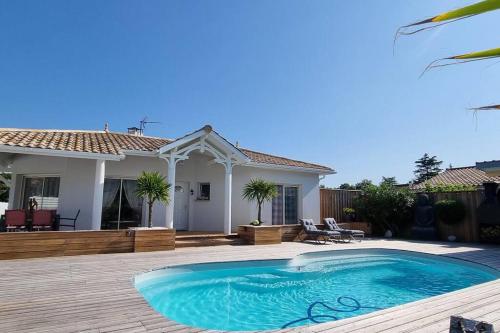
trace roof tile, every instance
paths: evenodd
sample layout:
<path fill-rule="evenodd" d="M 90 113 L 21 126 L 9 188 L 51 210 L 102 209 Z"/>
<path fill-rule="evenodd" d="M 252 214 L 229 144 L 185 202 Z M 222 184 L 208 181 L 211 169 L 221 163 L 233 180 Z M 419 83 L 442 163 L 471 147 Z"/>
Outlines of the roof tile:
<path fill-rule="evenodd" d="M 171 139 L 143 136 L 139 136 L 123 133 L 99 131 L 83 131 L 16 129 L 6 129 L 0 129 L 0 145 L 69 151 L 119 155 L 127 150 L 142 151 L 154 151 L 173 141 Z M 253 151 L 248 149 L 238 148 L 253 161 L 259 163 L 315 169 L 328 172 L 333 171 L 331 168 L 319 165 Z"/>
<path fill-rule="evenodd" d="M 424 189 L 427 184 L 435 186 L 438 185 L 462 185 L 481 186 L 485 182 L 500 182 L 500 177 L 489 176 L 483 171 L 473 166 L 468 167 L 452 168 L 447 169 L 441 173 L 434 177 L 424 182 L 417 184 L 411 186 L 412 189 Z"/>

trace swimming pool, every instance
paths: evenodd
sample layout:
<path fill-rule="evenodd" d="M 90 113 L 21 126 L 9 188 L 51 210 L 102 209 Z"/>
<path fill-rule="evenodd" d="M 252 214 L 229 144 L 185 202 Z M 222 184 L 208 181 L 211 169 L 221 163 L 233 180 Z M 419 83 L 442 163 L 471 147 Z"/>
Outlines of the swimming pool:
<path fill-rule="evenodd" d="M 500 273 L 488 267 L 459 260 L 405 251 L 370 249 L 364 250 L 344 250 L 309 253 L 298 256 L 290 260 L 273 260 L 182 265 L 153 271 L 136 276 L 135 286 L 153 308 L 171 320 L 198 328 L 235 331 L 267 330 L 307 325 L 351 317 L 468 287 L 500 278 Z"/>

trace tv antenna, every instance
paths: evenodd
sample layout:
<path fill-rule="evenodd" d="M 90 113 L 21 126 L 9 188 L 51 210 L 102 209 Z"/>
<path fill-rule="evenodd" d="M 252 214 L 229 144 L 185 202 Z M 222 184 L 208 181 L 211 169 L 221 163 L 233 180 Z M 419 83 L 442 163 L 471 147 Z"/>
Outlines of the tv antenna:
<path fill-rule="evenodd" d="M 148 119 L 149 118 L 145 117 L 139 122 L 139 131 L 142 136 L 143 134 L 147 124 L 157 124 L 161 122 L 153 121 L 148 121 Z"/>

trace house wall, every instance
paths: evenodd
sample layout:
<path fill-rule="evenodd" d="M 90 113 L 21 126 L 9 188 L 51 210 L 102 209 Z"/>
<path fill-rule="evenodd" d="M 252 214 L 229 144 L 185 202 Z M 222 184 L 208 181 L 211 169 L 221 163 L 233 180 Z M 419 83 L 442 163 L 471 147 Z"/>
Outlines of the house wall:
<path fill-rule="evenodd" d="M 14 174 L 12 191 L 9 204 L 9 208 L 20 208 L 22 199 L 23 176 L 28 175 L 34 176 L 53 175 L 60 177 L 59 203 L 58 213 L 64 217 L 73 217 L 80 208 L 77 226 L 80 230 L 91 230 L 91 225 L 96 165 L 96 161 L 88 159 L 65 158 L 31 155 L 19 155 L 13 162 L 12 169 Z M 143 170 L 158 171 L 165 175 L 167 166 L 165 161 L 158 159 L 131 156 L 122 161 L 106 161 L 105 172 L 105 178 L 130 178 L 135 179 Z M 164 225 L 166 209 L 164 205 L 156 204 L 153 210 L 153 221 L 155 225 L 160 226 Z M 147 220 L 147 210 L 144 204 L 143 215 L 143 220 Z"/>
<path fill-rule="evenodd" d="M 21 201 L 22 183 L 23 175 L 60 175 L 59 215 L 70 217 L 75 216 L 77 209 L 81 210 L 77 229 L 84 230 L 91 229 L 93 192 L 96 164 L 95 160 L 28 155 L 18 155 L 12 165 L 14 186 L 9 207 L 19 208 Z M 195 231 L 222 231 L 224 218 L 224 184 L 225 170 L 222 165 L 209 163 L 212 156 L 192 153 L 189 159 L 178 163 L 176 169 L 176 181 L 186 181 L 194 194 L 189 196 L 189 229 Z M 320 217 L 319 178 L 317 174 L 256 168 L 252 167 L 234 166 L 233 171 L 232 208 L 232 228 L 235 232 L 238 225 L 246 224 L 257 218 L 257 208 L 255 203 L 244 200 L 241 195 L 244 185 L 254 178 L 260 178 L 280 184 L 299 186 L 299 217 L 313 218 L 318 222 Z M 106 161 L 105 174 L 107 178 L 137 178 L 142 171 L 157 171 L 166 176 L 168 166 L 166 161 L 157 158 L 129 156 L 123 161 Z M 166 219 L 166 207 L 158 202 L 153 209 L 153 225 L 164 226 Z M 197 200 L 199 182 L 207 182 L 211 184 L 211 197 L 209 201 Z M 263 208 L 263 219 L 267 224 L 271 224 L 271 203 L 267 202 Z M 147 221 L 147 208 L 144 204 L 143 213 L 143 221 Z"/>
<path fill-rule="evenodd" d="M 299 218 L 311 218 L 319 222 L 320 216 L 319 189 L 319 178 L 318 174 L 256 168 L 252 167 L 237 166 L 233 168 L 232 222 L 234 231 L 238 225 L 247 224 L 251 221 L 257 219 L 257 208 L 256 203 L 250 203 L 242 198 L 241 194 L 245 185 L 253 178 L 261 178 L 267 181 L 285 185 L 297 185 L 299 189 L 299 201 L 298 214 Z M 263 206 L 262 215 L 262 219 L 266 225 L 272 224 L 272 206 L 271 202 L 267 202 Z"/>

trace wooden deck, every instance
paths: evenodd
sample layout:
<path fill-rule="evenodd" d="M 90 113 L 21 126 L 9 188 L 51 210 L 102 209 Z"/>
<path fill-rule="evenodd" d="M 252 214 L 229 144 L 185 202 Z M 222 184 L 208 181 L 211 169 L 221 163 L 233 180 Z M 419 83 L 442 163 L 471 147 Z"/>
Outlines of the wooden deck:
<path fill-rule="evenodd" d="M 304 252 L 359 248 L 386 248 L 410 250 L 451 256 L 482 263 L 500 270 L 500 248 L 478 245 L 426 243 L 382 240 L 368 240 L 361 243 L 326 245 L 316 245 L 297 243 L 285 243 L 278 245 L 248 246 L 226 246 L 195 248 L 184 248 L 168 252 L 126 253 L 1 261 L 0 266 L 0 332 L 52 332 L 120 333 L 147 332 L 199 332 L 203 330 L 187 327 L 169 320 L 152 310 L 134 288 L 132 279 L 135 274 L 155 268 L 178 264 L 217 261 L 288 258 Z M 347 319 L 286 331 L 315 332 L 447 332 L 449 316 L 455 314 L 493 322 L 496 329 L 500 329 L 500 279 L 451 293 Z"/>

